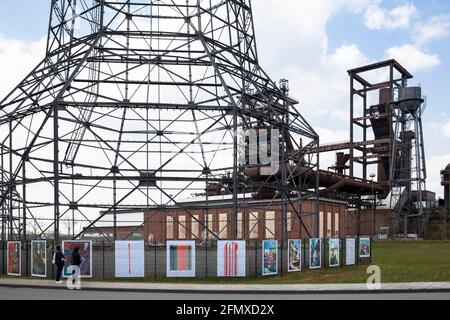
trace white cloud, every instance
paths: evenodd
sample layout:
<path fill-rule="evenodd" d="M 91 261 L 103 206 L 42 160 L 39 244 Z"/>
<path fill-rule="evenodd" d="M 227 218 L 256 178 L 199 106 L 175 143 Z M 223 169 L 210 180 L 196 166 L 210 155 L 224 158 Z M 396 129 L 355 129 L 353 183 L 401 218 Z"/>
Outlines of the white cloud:
<path fill-rule="evenodd" d="M 328 128 L 318 127 L 317 126 L 316 131 L 319 135 L 321 140 L 321 143 L 325 144 L 329 143 L 342 142 L 348 141 L 349 139 L 348 131 L 346 130 L 336 130 L 333 128 Z"/>
<path fill-rule="evenodd" d="M 448 121 L 448 122 L 440 126 L 439 130 L 442 135 L 448 138 L 450 138 L 450 121 Z"/>
<path fill-rule="evenodd" d="M 437 193 L 437 197 L 443 197 L 444 193 L 443 187 L 441 185 L 441 178 L 440 173 L 450 162 L 450 154 L 446 155 L 437 156 L 430 158 L 427 162 L 428 179 L 427 180 L 427 189 L 433 191 Z"/>
<path fill-rule="evenodd" d="M 450 35 L 450 15 L 441 15 L 433 17 L 425 23 L 418 23 L 414 28 L 412 36 L 413 40 L 419 45 L 423 45 L 429 42 L 429 41 L 442 39 Z"/>
<path fill-rule="evenodd" d="M 374 6 L 371 6 L 366 10 L 364 18 L 366 27 L 370 29 L 381 29 L 383 23 L 385 19 L 385 11 L 384 11 L 379 7 L 376 5 L 372 5 Z"/>
<path fill-rule="evenodd" d="M 253 4 L 260 62 L 265 71 L 275 80 L 282 78 L 290 79 L 291 94 L 301 100 L 301 111 L 312 124 L 318 123 L 323 126 L 323 118 L 329 121 L 338 120 L 334 125 L 347 129 L 348 113 L 348 79 L 347 70 L 370 61 L 355 44 L 342 44 L 338 49 L 331 51 L 328 46 L 327 24 L 333 16 L 340 12 L 362 13 L 367 6 L 378 1 L 342 0 L 305 1 L 291 0 L 261 0 Z M 271 11 L 270 15 L 264 14 Z"/>
<path fill-rule="evenodd" d="M 401 28 L 406 28 L 410 26 L 411 22 L 418 14 L 418 10 L 413 4 L 409 3 L 402 6 L 396 7 L 390 10 L 387 10 L 382 8 L 376 4 L 370 5 L 367 9 L 364 15 L 364 20 L 366 27 L 373 30 L 386 29 L 391 30 Z"/>
<path fill-rule="evenodd" d="M 368 62 L 368 58 L 364 55 L 357 45 L 352 44 L 350 45 L 343 45 L 335 50 L 335 52 L 328 56 L 327 59 L 330 64 L 342 70 L 347 70 L 350 68 L 352 68 Z"/>
<path fill-rule="evenodd" d="M 315 131 L 319 134 L 320 138 L 320 144 L 322 145 L 330 143 L 344 142 L 349 140 L 349 135 L 348 130 L 336 130 L 335 128 L 331 128 L 315 127 Z M 328 153 L 324 153 L 320 155 L 320 162 L 321 168 L 327 169 L 328 168 L 335 165 L 336 161 L 336 156 L 334 152 L 330 152 Z"/>
<path fill-rule="evenodd" d="M 425 70 L 440 65 L 440 61 L 438 56 L 433 54 L 429 54 L 421 50 L 415 46 L 410 44 L 403 44 L 405 45 L 388 48 L 386 52 L 386 58 L 393 58 L 406 67 L 409 71 L 413 73 L 421 70 Z"/>
<path fill-rule="evenodd" d="M 37 64 L 45 55 L 46 38 L 42 38 L 41 40 L 29 43 L 23 41 L 12 39 L 0 34 L 0 67 L 1 73 L 0 82 L 0 100 L 13 89 Z"/>

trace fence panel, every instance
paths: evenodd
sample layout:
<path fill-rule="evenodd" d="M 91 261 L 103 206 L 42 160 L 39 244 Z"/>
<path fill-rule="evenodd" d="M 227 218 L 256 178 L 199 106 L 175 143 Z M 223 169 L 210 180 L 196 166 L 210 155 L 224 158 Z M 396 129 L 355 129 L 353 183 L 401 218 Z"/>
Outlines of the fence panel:
<path fill-rule="evenodd" d="M 115 278 L 115 248 L 114 244 L 99 243 L 92 246 L 92 278 L 99 280 L 106 279 L 110 280 Z M 218 250 L 216 241 L 208 241 L 207 246 L 205 243 L 197 244 L 195 259 L 197 278 L 216 278 L 218 272 L 217 268 Z M 147 245 L 144 250 L 145 276 L 146 280 L 161 280 L 166 278 L 166 259 L 167 246 L 159 244 Z M 246 278 L 263 278 L 263 243 L 257 240 L 247 240 L 246 245 Z M 288 273 L 288 242 L 278 241 L 278 275 L 282 276 Z M 22 256 L 21 270 L 22 276 L 31 277 L 31 241 L 22 242 Z M 360 257 L 360 238 L 355 238 L 355 265 L 372 263 L 373 251 L 373 243 L 370 239 L 370 257 L 366 258 Z M 310 270 L 310 240 L 305 238 L 302 242 L 302 249 L 301 270 Z M 54 266 L 52 262 L 55 245 L 51 242 L 47 242 L 47 278 L 54 278 Z M 329 268 L 329 244 L 328 239 L 321 239 L 321 265 L 320 269 Z M 7 274 L 7 241 L 0 241 L 0 268 L 2 276 Z M 340 260 L 340 268 L 346 267 L 346 238 L 340 240 L 339 254 Z"/>
<path fill-rule="evenodd" d="M 0 256 L 0 261 L 1 265 L 0 265 L 2 273 L 2 275 L 6 275 L 6 241 L 1 241 L 0 244 L 1 251 Z"/>

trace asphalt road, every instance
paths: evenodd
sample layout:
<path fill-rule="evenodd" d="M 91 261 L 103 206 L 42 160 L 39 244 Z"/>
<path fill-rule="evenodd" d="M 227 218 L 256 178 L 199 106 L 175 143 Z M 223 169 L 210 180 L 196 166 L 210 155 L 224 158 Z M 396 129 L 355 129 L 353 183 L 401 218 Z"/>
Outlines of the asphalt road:
<path fill-rule="evenodd" d="M 218 294 L 208 293 L 204 294 L 190 293 L 166 293 L 128 292 L 76 291 L 52 289 L 18 288 L 4 287 L 0 287 L 0 300 L 166 300 L 196 300 L 200 301 L 205 300 L 271 300 L 450 300 L 450 292 L 404 293 L 373 293 L 363 294 L 359 293 L 355 294 L 275 294 L 271 295 L 263 294 Z"/>

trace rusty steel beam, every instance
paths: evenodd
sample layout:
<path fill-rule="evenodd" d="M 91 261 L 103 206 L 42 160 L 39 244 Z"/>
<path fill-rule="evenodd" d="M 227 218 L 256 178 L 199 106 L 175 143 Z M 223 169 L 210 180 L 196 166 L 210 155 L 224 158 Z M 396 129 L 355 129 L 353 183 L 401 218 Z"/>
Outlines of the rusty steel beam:
<path fill-rule="evenodd" d="M 351 148 L 351 143 L 349 142 L 342 142 L 340 143 L 331 144 L 327 145 L 323 145 L 319 147 L 319 152 L 322 153 L 337 151 L 343 150 L 347 150 Z M 363 141 L 359 142 L 354 142 L 353 145 L 354 148 L 373 145 L 382 144 L 386 144 L 390 143 L 390 139 L 380 139 L 378 140 L 372 140 L 364 142 Z M 309 150 L 308 153 L 313 153 L 316 151 L 312 150 Z"/>

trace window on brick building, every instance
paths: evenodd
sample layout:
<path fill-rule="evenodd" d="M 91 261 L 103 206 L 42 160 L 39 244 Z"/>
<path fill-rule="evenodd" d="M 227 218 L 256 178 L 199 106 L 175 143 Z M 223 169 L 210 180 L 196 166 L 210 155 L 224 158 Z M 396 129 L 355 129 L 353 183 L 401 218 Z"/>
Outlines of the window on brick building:
<path fill-rule="evenodd" d="M 276 238 L 275 221 L 275 212 L 269 211 L 267 213 L 266 211 L 265 227 L 266 239 L 272 239 Z"/>
<path fill-rule="evenodd" d="M 319 238 L 323 238 L 324 236 L 324 212 L 320 212 L 319 215 Z"/>
<path fill-rule="evenodd" d="M 225 214 L 220 214 L 219 217 L 219 238 L 222 239 L 227 239 L 228 237 L 227 230 L 228 232 L 228 216 L 225 212 Z"/>
<path fill-rule="evenodd" d="M 179 219 L 178 234 L 178 238 L 182 240 L 185 239 L 186 239 L 186 216 L 179 216 L 178 221 Z"/>
<path fill-rule="evenodd" d="M 214 215 L 212 214 L 208 214 L 207 217 L 208 217 L 207 226 L 209 230 L 205 231 L 208 232 L 208 239 L 214 239 L 215 237 L 215 231 L 213 227 L 214 226 L 213 222 Z"/>
<path fill-rule="evenodd" d="M 332 213 L 330 212 L 328 212 L 327 217 L 327 237 L 331 237 L 332 235 Z"/>
<path fill-rule="evenodd" d="M 287 232 L 292 232 L 292 214 L 291 212 L 287 212 Z"/>
<path fill-rule="evenodd" d="M 238 213 L 237 222 L 237 238 L 239 239 L 243 239 L 243 215 L 242 213 Z"/>
<path fill-rule="evenodd" d="M 335 237 L 339 237 L 339 213 L 335 213 L 334 226 L 335 227 L 334 230 L 334 235 Z"/>
<path fill-rule="evenodd" d="M 249 225 L 250 239 L 258 239 L 259 233 L 259 227 L 258 229 L 259 223 L 258 221 L 259 217 L 259 213 L 257 212 L 251 212 L 250 214 L 249 221 Z"/>
<path fill-rule="evenodd" d="M 191 231 L 194 238 L 198 238 L 199 236 L 199 222 L 196 222 L 200 219 L 199 215 L 194 215 L 191 224 Z"/>
<path fill-rule="evenodd" d="M 167 216 L 166 219 L 166 237 L 169 241 L 170 240 L 174 238 L 174 220 L 172 216 Z"/>

